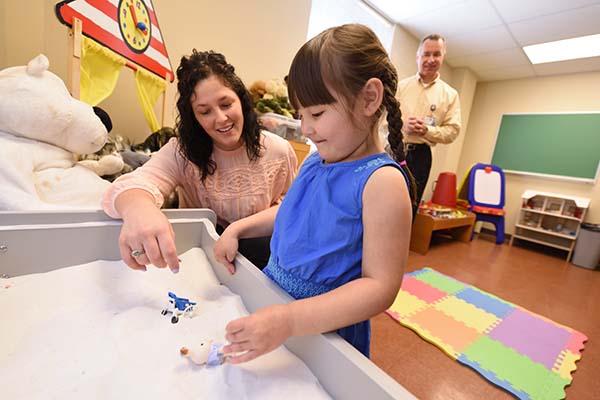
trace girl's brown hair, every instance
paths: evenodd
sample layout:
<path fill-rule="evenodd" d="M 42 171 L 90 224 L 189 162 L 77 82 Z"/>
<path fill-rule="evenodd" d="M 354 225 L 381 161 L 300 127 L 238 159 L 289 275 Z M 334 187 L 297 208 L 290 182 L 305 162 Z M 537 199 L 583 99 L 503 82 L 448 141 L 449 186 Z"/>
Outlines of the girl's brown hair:
<path fill-rule="evenodd" d="M 401 164 L 409 177 L 412 189 L 411 199 L 415 199 L 415 186 L 413 177 L 405 163 L 405 155 L 401 129 L 402 123 L 400 105 L 395 96 L 397 90 L 398 80 L 397 72 L 382 44 L 372 30 L 361 24 L 347 24 L 326 30 L 304 44 L 297 53 L 292 63 L 288 76 L 288 90 L 291 103 L 295 109 L 317 105 L 331 104 L 336 101 L 328 89 L 329 87 L 341 96 L 345 108 L 352 109 L 357 97 L 369 79 L 377 78 L 382 82 L 384 89 L 382 105 L 375 115 L 374 126 L 386 110 L 389 134 L 388 139 L 394 159 Z"/>

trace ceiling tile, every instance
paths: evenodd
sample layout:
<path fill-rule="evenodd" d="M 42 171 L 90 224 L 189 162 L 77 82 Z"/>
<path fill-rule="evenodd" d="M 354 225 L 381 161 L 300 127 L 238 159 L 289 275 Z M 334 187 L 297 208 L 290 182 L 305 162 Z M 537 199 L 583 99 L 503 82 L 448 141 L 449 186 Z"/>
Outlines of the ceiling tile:
<path fill-rule="evenodd" d="M 540 43 L 600 33 L 600 4 L 592 6 L 581 8 L 560 13 L 509 24 L 509 29 L 512 33 L 517 41 L 522 45 L 527 45 Z"/>
<path fill-rule="evenodd" d="M 448 56 L 457 57 L 466 56 L 483 52 L 488 52 L 510 48 L 517 47 L 517 43 L 504 25 L 482 30 L 475 33 L 469 33 L 446 37 L 447 41 L 447 52 Z"/>
<path fill-rule="evenodd" d="M 491 5 L 487 1 L 483 2 L 480 0 L 467 0 L 467 1 L 431 11 L 425 14 L 404 20 L 400 25 L 406 28 L 418 37 L 422 37 L 432 33 L 439 33 L 445 36 L 452 36 L 470 32 L 478 31 L 500 25 L 503 23 Z"/>
<path fill-rule="evenodd" d="M 447 57 L 446 60 L 452 67 L 469 67 L 475 71 L 482 69 L 491 69 L 508 66 L 526 65 L 530 65 L 529 61 L 523 52 L 520 48 L 511 48 L 492 52 L 482 53 L 474 55 L 461 57 Z"/>
<path fill-rule="evenodd" d="M 467 0 L 439 0 L 417 1 L 410 1 L 400 2 L 397 0 L 367 0 L 366 2 L 383 13 L 385 15 L 391 20 L 399 24 L 407 19 L 421 15 L 432 11 L 439 10 L 454 4 L 463 2 Z"/>
<path fill-rule="evenodd" d="M 502 19 L 506 22 L 513 22 L 563 12 L 567 10 L 575 9 L 595 4 L 600 4 L 600 1 L 596 0 L 525 0 L 490 0 L 498 12 Z"/>
<path fill-rule="evenodd" d="M 600 0 L 438 0 L 420 1 L 370 0 L 374 7 L 384 11 L 385 16 L 385 6 L 401 4 L 400 12 L 396 17 L 402 27 L 411 35 L 417 38 L 433 33 L 439 33 L 445 36 L 448 42 L 448 51 L 446 59 L 448 66 L 469 68 L 484 81 L 522 78 L 534 76 L 564 74 L 591 71 L 600 71 L 598 58 L 567 61 L 532 66 L 520 46 L 600 33 Z M 388 18 L 395 19 L 388 13 Z"/>

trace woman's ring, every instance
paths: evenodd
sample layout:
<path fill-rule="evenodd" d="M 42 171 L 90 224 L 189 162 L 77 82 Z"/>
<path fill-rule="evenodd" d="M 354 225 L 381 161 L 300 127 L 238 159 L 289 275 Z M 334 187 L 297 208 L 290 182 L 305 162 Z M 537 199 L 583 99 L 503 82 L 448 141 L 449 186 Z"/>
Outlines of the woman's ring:
<path fill-rule="evenodd" d="M 146 251 L 142 250 L 135 249 L 130 252 L 132 253 L 130 253 L 133 258 L 136 258 L 146 253 L 144 252 Z"/>

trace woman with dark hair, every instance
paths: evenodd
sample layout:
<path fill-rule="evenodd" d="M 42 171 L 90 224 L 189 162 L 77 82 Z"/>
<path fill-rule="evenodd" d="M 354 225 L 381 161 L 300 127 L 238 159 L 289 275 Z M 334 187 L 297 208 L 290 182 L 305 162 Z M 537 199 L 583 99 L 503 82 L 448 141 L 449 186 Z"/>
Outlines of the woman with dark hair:
<path fill-rule="evenodd" d="M 232 222 L 279 204 L 295 176 L 297 159 L 292 147 L 286 140 L 261 129 L 254 110 L 251 95 L 223 55 L 212 51 L 199 52 L 194 49 L 191 55 L 183 57 L 177 70 L 178 90 L 176 131 L 179 137 L 172 139 L 145 164 L 133 172 L 120 177 L 105 192 L 102 202 L 103 209 L 111 217 L 124 219 L 119 244 L 122 259 L 131 268 L 145 270 L 150 263 L 160 268 L 168 266 L 176 273 L 179 267 L 173 231 L 167 219 L 160 210 L 166 196 L 177 188 L 180 208 L 211 208 L 217 215 L 217 229 L 219 233 Z M 239 241 L 239 251 L 261 269 L 269 259 L 269 236 Z"/>

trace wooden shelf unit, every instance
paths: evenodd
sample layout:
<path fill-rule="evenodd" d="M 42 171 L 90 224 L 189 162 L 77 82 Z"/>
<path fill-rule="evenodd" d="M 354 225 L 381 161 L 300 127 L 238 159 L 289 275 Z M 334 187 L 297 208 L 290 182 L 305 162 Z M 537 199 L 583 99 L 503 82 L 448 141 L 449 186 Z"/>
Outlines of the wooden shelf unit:
<path fill-rule="evenodd" d="M 511 246 L 516 238 L 567 251 L 567 261 L 570 260 L 579 232 L 581 224 L 589 207 L 590 199 L 567 195 L 528 190 L 522 194 L 522 205 L 518 214 L 514 232 L 510 241 Z"/>

